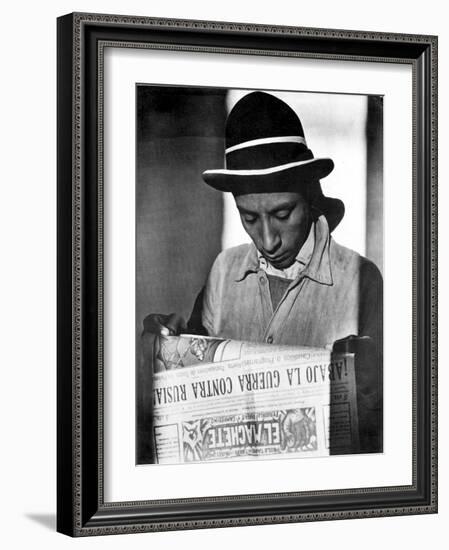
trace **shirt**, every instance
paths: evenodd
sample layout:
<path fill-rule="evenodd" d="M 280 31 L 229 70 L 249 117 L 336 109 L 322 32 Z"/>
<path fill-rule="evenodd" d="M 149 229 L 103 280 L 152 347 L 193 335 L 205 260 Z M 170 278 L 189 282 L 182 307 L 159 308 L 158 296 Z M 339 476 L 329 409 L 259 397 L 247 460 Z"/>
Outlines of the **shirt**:
<path fill-rule="evenodd" d="M 322 347 L 330 347 L 337 340 L 352 335 L 372 336 L 378 346 L 382 346 L 382 278 L 378 269 L 372 262 L 352 250 L 340 245 L 333 240 L 325 217 L 321 216 L 313 223 L 313 251 L 307 264 L 290 284 L 276 308 L 272 306 L 267 275 L 260 265 L 256 247 L 252 244 L 245 244 L 225 250 L 218 255 L 213 265 L 200 301 L 202 325 L 210 336 L 257 342 Z"/>

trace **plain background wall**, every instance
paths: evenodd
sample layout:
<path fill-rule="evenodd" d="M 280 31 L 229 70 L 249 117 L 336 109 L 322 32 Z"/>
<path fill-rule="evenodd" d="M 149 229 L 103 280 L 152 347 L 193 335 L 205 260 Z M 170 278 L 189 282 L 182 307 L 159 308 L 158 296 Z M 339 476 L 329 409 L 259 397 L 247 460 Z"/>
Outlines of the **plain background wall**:
<path fill-rule="evenodd" d="M 144 317 L 151 313 L 169 314 L 175 312 L 188 321 L 196 297 L 204 285 L 212 263 L 221 249 L 223 206 L 223 195 L 204 183 L 200 175 L 206 168 L 220 166 L 223 162 L 224 139 L 222 129 L 225 123 L 225 89 L 148 86 L 141 84 L 137 89 L 136 215 L 136 349 L 140 349 L 140 337 Z"/>
<path fill-rule="evenodd" d="M 354 549 L 362 547 L 366 550 L 399 545 L 405 549 L 440 548 L 446 545 L 449 516 L 449 492 L 448 477 L 449 447 L 445 424 L 449 411 L 445 394 L 449 389 L 449 379 L 444 350 L 440 353 L 441 423 L 440 452 L 440 515 L 389 518 L 151 534 L 73 540 L 55 533 L 55 390 L 56 380 L 55 359 L 56 305 L 55 301 L 56 151 L 55 130 L 56 126 L 56 17 L 71 11 L 85 11 L 309 26 L 440 35 L 440 121 L 448 120 L 449 72 L 448 68 L 449 38 L 444 1 L 396 3 L 385 0 L 367 5 L 356 0 L 344 0 L 338 3 L 328 0 L 307 4 L 282 0 L 276 2 L 231 0 L 213 3 L 202 0 L 165 0 L 161 2 L 94 0 L 88 2 L 60 0 L 52 3 L 5 3 L 2 13 L 3 26 L 1 36 L 1 179 L 0 228 L 2 259 L 1 271 L 1 343 L 2 384 L 0 403 L 1 425 L 1 543 L 4 548 L 129 548 L 236 548 L 251 547 L 267 549 L 280 546 Z M 447 286 L 449 259 L 445 238 L 449 231 L 449 221 L 445 209 L 449 205 L 448 168 L 444 161 L 449 145 L 447 125 L 441 124 L 440 144 L 440 339 L 442 348 L 448 336 L 447 309 L 449 305 Z"/>

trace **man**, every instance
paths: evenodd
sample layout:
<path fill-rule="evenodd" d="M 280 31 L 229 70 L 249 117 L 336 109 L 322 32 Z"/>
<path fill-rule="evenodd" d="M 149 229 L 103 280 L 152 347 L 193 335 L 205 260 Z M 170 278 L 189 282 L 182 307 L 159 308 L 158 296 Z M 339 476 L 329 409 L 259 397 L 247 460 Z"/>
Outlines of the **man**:
<path fill-rule="evenodd" d="M 369 437 L 364 447 L 368 450 L 380 449 L 381 384 L 383 335 L 382 278 L 375 264 L 355 252 L 336 243 L 330 235 L 343 218 L 344 206 L 341 200 L 323 196 L 320 181 L 334 169 L 333 161 L 328 158 L 315 158 L 307 145 L 300 120 L 291 108 L 275 96 L 262 92 L 253 92 L 243 97 L 229 114 L 226 126 L 226 168 L 204 171 L 203 176 L 206 183 L 218 190 L 233 193 L 243 226 L 253 242 L 222 251 L 215 261 L 204 289 L 197 298 L 191 318 L 187 324 L 178 316 L 150 315 L 144 320 L 144 334 L 177 334 L 183 331 L 254 342 L 319 347 L 357 353 L 356 371 L 359 412 Z"/>

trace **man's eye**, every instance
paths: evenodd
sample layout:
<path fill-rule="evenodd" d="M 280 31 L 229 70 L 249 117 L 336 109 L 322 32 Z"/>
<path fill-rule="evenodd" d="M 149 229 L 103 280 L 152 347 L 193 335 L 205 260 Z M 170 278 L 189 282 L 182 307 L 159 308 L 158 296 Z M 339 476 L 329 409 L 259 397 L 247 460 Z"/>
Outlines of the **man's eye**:
<path fill-rule="evenodd" d="M 288 218 L 290 214 L 290 211 L 280 211 L 276 213 L 276 218 L 280 220 L 284 220 Z"/>
<path fill-rule="evenodd" d="M 243 217 L 245 222 L 248 223 L 254 223 L 258 217 L 249 215 L 244 215 Z"/>

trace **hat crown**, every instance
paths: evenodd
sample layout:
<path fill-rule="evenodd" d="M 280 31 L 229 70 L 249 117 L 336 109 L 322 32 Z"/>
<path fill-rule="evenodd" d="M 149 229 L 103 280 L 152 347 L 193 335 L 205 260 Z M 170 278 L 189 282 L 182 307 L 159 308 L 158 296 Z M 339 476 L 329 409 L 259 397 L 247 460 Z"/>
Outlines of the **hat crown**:
<path fill-rule="evenodd" d="M 295 136 L 304 137 L 303 127 L 297 115 L 286 103 L 274 96 L 266 93 L 256 91 L 244 96 L 234 107 L 229 114 L 226 125 L 226 149 L 236 145 L 258 139 L 286 136 Z"/>
<path fill-rule="evenodd" d="M 302 125 L 298 116 L 284 101 L 266 92 L 255 91 L 249 93 L 239 100 L 228 115 L 226 124 L 225 167 L 203 172 L 203 179 L 214 188 L 223 191 L 229 191 L 235 194 L 279 192 L 286 189 L 295 189 L 299 191 L 310 184 L 319 185 L 319 180 L 330 173 L 334 166 L 332 159 L 328 158 L 315 159 L 306 142 Z M 317 195 L 321 199 L 313 204 L 326 215 L 331 230 L 339 223 L 344 213 L 344 205 L 340 200 L 324 197 L 321 191 Z"/>
<path fill-rule="evenodd" d="M 313 154 L 307 147 L 301 122 L 296 114 L 288 105 L 278 98 L 265 92 L 251 92 L 238 101 L 228 116 L 226 128 L 226 141 L 225 162 L 227 168 L 232 170 L 251 169 L 267 169 L 313 158 Z"/>

